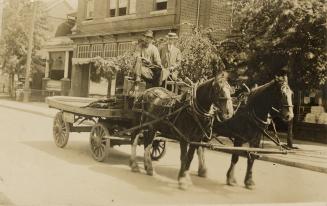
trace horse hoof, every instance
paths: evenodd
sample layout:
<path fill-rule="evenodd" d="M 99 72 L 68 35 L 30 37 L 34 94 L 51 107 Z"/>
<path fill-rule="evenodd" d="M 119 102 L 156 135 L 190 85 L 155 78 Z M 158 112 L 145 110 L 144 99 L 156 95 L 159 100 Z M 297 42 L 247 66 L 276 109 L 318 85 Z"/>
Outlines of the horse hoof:
<path fill-rule="evenodd" d="M 226 185 L 232 186 L 236 186 L 237 185 L 237 181 L 233 178 L 228 178 L 226 182 L 228 184 Z"/>
<path fill-rule="evenodd" d="M 252 190 L 255 189 L 255 185 L 254 181 L 249 181 L 245 182 L 245 188 L 248 189 Z"/>
<path fill-rule="evenodd" d="M 138 166 L 133 166 L 132 168 L 131 166 L 131 171 L 136 173 L 140 173 L 140 170 Z"/>
<path fill-rule="evenodd" d="M 206 178 L 207 176 L 207 169 L 202 169 L 198 170 L 198 175 L 199 177 L 203 177 Z"/>
<path fill-rule="evenodd" d="M 146 170 L 146 174 L 150 176 L 154 176 L 154 171 L 152 170 Z"/>
<path fill-rule="evenodd" d="M 245 185 L 245 188 L 251 190 L 255 189 L 255 185 L 250 185 L 252 184 L 248 185 Z"/>
<path fill-rule="evenodd" d="M 186 190 L 193 184 L 191 183 L 186 179 L 188 178 L 182 177 L 184 178 L 180 178 L 179 183 L 179 189 L 184 190 Z"/>
<path fill-rule="evenodd" d="M 130 168 L 131 166 L 131 171 L 134 172 L 140 172 L 140 170 L 138 164 L 134 161 L 130 161 L 129 164 Z"/>

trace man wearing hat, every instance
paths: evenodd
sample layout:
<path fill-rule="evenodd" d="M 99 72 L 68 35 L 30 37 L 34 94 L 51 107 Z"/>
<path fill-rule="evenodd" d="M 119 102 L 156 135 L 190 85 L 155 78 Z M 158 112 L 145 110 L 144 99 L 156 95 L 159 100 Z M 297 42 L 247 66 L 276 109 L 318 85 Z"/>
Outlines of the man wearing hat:
<path fill-rule="evenodd" d="M 152 44 L 153 38 L 153 31 L 149 30 L 145 32 L 140 40 L 136 49 L 135 55 L 137 59 L 135 66 L 136 83 L 137 82 L 141 81 L 141 78 L 147 82 L 147 87 L 155 86 L 159 86 L 159 82 L 161 71 L 161 61 L 159 53 L 157 47 Z"/>
<path fill-rule="evenodd" d="M 173 80 L 177 80 L 178 70 L 179 66 L 180 68 L 181 62 L 181 52 L 175 45 L 175 43 L 178 38 L 177 34 L 172 32 L 171 32 L 166 36 L 167 40 L 167 44 L 166 44 L 161 48 L 160 49 L 160 55 L 163 67 L 162 75 L 161 77 L 161 81 L 165 81 L 168 77 L 170 75 Z"/>

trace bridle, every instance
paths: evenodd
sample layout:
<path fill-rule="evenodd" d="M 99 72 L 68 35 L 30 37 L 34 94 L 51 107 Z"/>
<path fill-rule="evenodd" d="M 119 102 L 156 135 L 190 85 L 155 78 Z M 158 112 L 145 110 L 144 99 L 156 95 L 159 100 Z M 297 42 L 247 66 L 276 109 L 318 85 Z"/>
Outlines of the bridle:
<path fill-rule="evenodd" d="M 272 106 L 272 110 L 273 110 L 278 113 L 281 114 L 281 111 L 279 110 L 283 108 L 292 108 L 295 106 L 292 104 L 285 103 L 287 104 L 285 104 L 281 103 L 280 106 L 280 109 L 276 109 L 278 108 L 276 108 Z M 290 90 L 289 86 L 284 82 L 283 84 L 282 82 L 281 88 L 280 88 L 283 94 L 283 88 L 285 88 L 289 90 Z"/>
<path fill-rule="evenodd" d="M 219 114 L 223 112 L 220 107 L 216 105 L 216 103 L 215 98 L 216 100 L 220 101 L 225 100 L 225 101 L 232 100 L 232 98 L 230 97 L 220 96 L 216 97 L 212 97 L 212 96 L 214 92 L 211 91 L 209 95 L 210 100 L 211 99 L 215 99 L 213 101 L 214 103 L 213 105 L 214 113 L 218 122 L 223 122 L 223 120 L 221 119 Z M 229 85 L 228 81 L 224 80 L 223 83 L 229 87 L 229 90 L 231 86 Z M 212 84 L 212 90 L 215 86 L 216 82 L 214 81 Z"/>
<path fill-rule="evenodd" d="M 191 91 L 190 106 L 193 112 L 191 112 L 194 118 L 194 119 L 197 123 L 202 131 L 205 135 L 207 139 L 211 139 L 212 133 L 213 124 L 215 117 L 216 117 L 218 121 L 222 121 L 219 117 L 219 115 L 215 115 L 219 112 L 221 112 L 221 109 L 215 105 L 215 103 L 211 106 L 213 106 L 213 112 L 209 111 L 207 111 L 198 103 L 197 96 L 196 92 L 199 86 L 198 83 L 192 86 Z M 208 119 L 210 128 L 210 133 L 208 134 L 204 128 L 199 118 Z M 212 96 L 214 92 L 214 87 L 215 82 L 213 82 L 211 88 L 209 92 L 209 99 L 213 100 L 214 99 Z M 220 100 L 228 100 L 232 98 L 224 97 L 214 97 Z M 223 82 L 229 86 L 229 85 L 227 81 Z"/>

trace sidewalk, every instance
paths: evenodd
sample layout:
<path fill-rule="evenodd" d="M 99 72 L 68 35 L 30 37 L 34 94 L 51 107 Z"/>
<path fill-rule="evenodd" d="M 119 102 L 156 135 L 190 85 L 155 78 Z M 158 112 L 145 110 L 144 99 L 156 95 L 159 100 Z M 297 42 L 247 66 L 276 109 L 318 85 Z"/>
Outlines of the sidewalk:
<path fill-rule="evenodd" d="M 325 173 L 327 174 L 327 144 L 315 143 L 306 141 L 294 140 L 294 146 L 296 146 L 300 149 L 291 150 L 287 155 L 277 154 L 268 154 L 260 155 L 260 160 L 267 161 L 284 165 Z M 0 98 L 0 107 L 8 108 L 43 116 L 50 118 L 53 118 L 58 111 L 59 110 L 53 109 L 48 107 L 46 103 L 36 102 L 24 103 L 6 99 L 4 98 Z M 277 148 L 277 146 L 272 142 L 266 139 L 263 143 L 263 147 L 267 149 Z M 227 138 L 223 139 L 223 141 L 226 145 L 231 146 L 231 141 Z M 281 136 L 282 143 L 286 143 L 286 139 Z"/>

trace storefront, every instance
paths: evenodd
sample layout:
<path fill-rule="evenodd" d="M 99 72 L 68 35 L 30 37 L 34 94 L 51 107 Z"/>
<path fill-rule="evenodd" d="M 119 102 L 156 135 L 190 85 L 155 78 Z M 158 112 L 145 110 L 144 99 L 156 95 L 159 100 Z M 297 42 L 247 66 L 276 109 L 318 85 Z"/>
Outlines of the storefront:
<path fill-rule="evenodd" d="M 313 141 L 318 142 L 322 142 L 327 143 L 327 84 L 319 90 L 297 91 L 297 104 L 295 108 L 295 114 L 296 112 L 295 121 L 294 134 L 295 138 Z"/>

